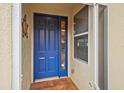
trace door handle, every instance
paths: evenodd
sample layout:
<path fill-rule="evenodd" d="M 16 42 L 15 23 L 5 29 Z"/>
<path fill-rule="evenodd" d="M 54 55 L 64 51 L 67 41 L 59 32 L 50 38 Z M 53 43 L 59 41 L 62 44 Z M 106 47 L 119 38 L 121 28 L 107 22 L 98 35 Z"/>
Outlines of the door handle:
<path fill-rule="evenodd" d="M 49 57 L 50 59 L 54 59 L 56 57 Z"/>
<path fill-rule="evenodd" d="M 38 59 L 45 59 L 45 57 L 41 57 Z"/>

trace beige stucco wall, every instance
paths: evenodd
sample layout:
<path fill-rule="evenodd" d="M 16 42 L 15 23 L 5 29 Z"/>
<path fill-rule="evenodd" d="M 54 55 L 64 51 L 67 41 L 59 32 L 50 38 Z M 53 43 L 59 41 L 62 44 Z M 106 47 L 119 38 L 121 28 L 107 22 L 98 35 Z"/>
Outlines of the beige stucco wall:
<path fill-rule="evenodd" d="M 12 75 L 11 76 L 12 72 L 11 74 L 12 67 L 11 69 L 12 65 L 12 58 L 11 51 L 12 47 L 11 44 L 12 46 L 11 34 L 12 30 L 11 32 L 11 4 L 0 4 L 0 89 L 11 89 L 11 77 Z"/>
<path fill-rule="evenodd" d="M 23 73 L 22 82 L 22 89 L 29 89 L 30 88 L 31 80 L 31 33 L 32 29 L 31 27 L 31 23 L 30 19 L 31 21 L 31 16 L 27 14 L 30 14 L 30 12 L 28 8 L 27 7 L 29 6 L 26 6 L 22 5 L 22 19 L 26 13 L 27 15 L 27 22 L 29 26 L 28 27 L 28 38 L 24 37 L 22 39 L 22 75 Z"/>
<path fill-rule="evenodd" d="M 110 89 L 124 89 L 124 11 L 123 13 L 124 9 L 124 4 L 109 4 L 109 85 Z"/>

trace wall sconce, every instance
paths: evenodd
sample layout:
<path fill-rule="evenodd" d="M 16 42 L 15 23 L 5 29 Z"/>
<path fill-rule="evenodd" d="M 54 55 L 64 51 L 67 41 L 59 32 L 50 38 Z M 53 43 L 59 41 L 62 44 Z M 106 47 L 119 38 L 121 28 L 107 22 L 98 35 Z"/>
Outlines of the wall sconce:
<path fill-rule="evenodd" d="M 24 37 L 28 38 L 28 30 L 27 17 L 25 13 L 24 18 L 22 18 L 22 37 Z"/>

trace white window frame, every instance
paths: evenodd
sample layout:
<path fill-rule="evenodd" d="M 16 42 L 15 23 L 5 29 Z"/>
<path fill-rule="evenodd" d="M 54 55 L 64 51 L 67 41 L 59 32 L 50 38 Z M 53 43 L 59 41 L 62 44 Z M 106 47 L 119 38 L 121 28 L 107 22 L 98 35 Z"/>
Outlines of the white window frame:
<path fill-rule="evenodd" d="M 88 32 L 87 30 L 87 32 L 83 32 L 75 35 L 74 32 L 74 23 L 75 25 L 74 20 L 74 16 L 83 8 L 85 7 L 83 6 L 80 8 L 79 7 L 79 11 L 78 9 L 73 15 L 72 20 L 73 25 L 72 23 L 73 27 L 72 25 L 73 29 L 72 27 L 73 31 L 72 29 L 73 33 L 72 32 L 73 40 L 72 38 L 73 42 L 74 43 L 74 38 L 76 37 L 88 35 Z M 88 64 L 88 61 L 87 61 L 77 58 L 74 57 L 74 44 L 73 45 L 73 56 L 74 60 L 78 61 L 79 62 Z M 89 9 L 88 7 L 88 14 L 89 14 Z M 89 4 L 85 4 L 83 5 L 88 5 Z M 90 15 L 88 15 L 88 18 L 89 19 L 89 16 Z M 89 25 L 89 21 L 88 19 L 88 22 Z M 88 29 L 89 31 L 89 26 L 88 27 Z"/>

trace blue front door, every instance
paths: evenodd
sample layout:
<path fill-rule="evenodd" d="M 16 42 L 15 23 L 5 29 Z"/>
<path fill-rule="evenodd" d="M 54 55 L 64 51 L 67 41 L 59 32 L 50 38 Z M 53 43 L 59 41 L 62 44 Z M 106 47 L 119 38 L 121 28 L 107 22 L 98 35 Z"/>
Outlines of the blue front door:
<path fill-rule="evenodd" d="M 58 76 L 59 68 L 58 66 L 59 62 L 59 47 L 58 49 L 59 45 L 59 25 L 58 23 L 59 21 L 57 16 L 53 16 L 37 14 L 34 14 L 34 80 L 37 79 L 49 77 L 56 76 Z"/>

